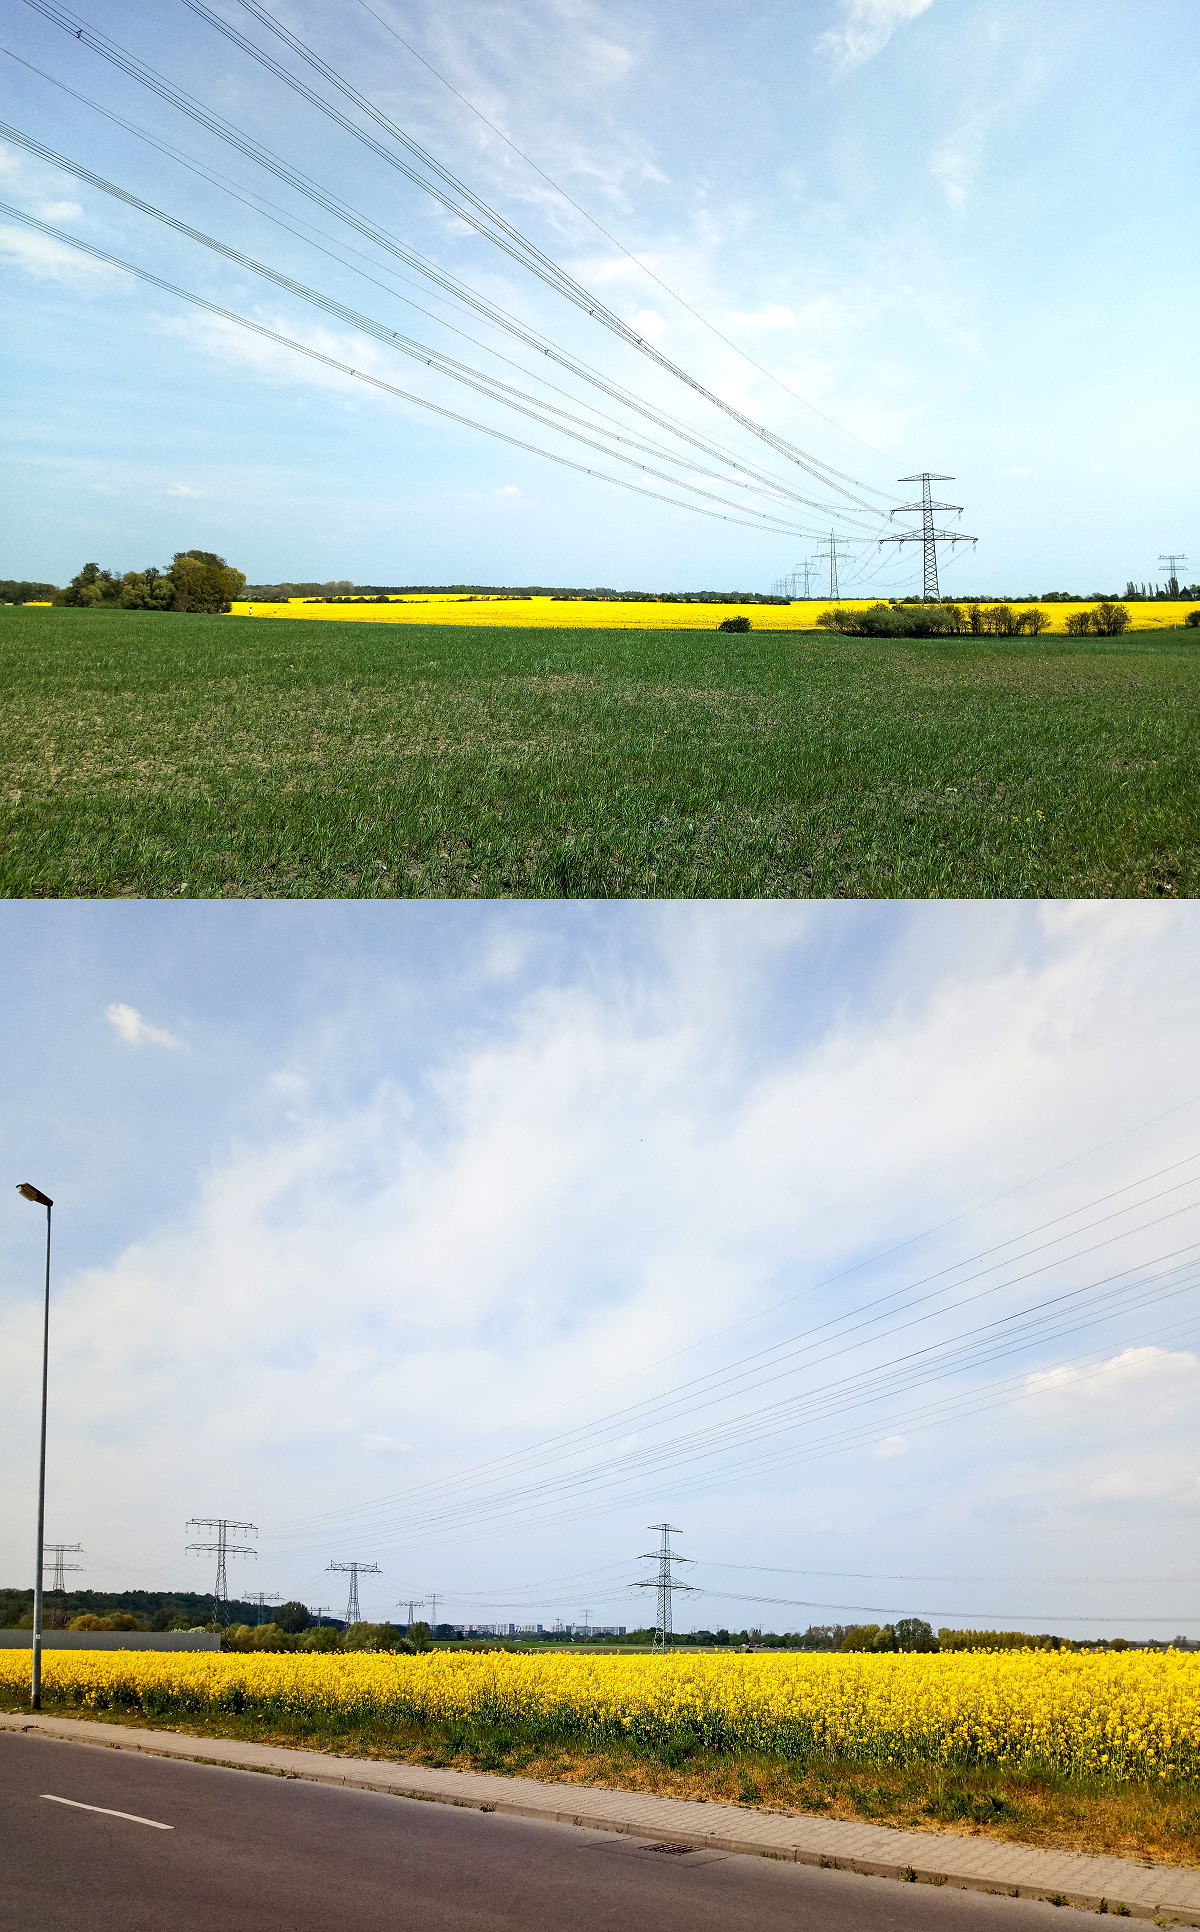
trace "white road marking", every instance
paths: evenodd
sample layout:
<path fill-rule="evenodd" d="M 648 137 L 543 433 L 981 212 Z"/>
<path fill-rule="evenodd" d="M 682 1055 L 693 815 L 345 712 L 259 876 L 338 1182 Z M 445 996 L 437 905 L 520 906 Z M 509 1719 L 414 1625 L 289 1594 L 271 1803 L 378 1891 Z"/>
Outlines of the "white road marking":
<path fill-rule="evenodd" d="M 90 1805 L 53 1794 L 40 1794 L 44 1800 L 119 1818 L 151 1827 L 157 1829 L 168 1830 L 175 1829 L 173 1825 L 168 1824 L 109 1808 Z"/>

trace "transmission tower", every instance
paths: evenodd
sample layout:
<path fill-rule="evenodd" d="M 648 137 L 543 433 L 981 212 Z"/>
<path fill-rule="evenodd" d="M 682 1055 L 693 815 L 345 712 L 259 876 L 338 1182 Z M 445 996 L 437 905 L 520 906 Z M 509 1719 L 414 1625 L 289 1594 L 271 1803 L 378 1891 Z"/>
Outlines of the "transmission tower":
<path fill-rule="evenodd" d="M 415 1620 L 414 1615 L 415 1609 L 419 1607 L 423 1607 L 424 1600 L 418 1599 L 407 1599 L 407 1605 L 408 1615 L 407 1628 L 411 1629 Z M 404 1608 L 403 1601 L 396 1606 L 399 1608 Z"/>
<path fill-rule="evenodd" d="M 348 1625 L 359 1622 L 361 1618 L 359 1601 L 358 1580 L 360 1574 L 382 1574 L 377 1563 L 367 1564 L 355 1562 L 343 1563 L 331 1562 L 327 1569 L 331 1572 L 340 1572 L 349 1574 L 351 1578 L 346 1619 Z"/>
<path fill-rule="evenodd" d="M 843 549 L 834 532 L 830 531 L 828 558 L 829 580 L 829 597 L 832 602 L 840 601 L 840 594 L 838 582 L 838 564 L 840 552 L 843 562 L 851 553 L 848 546 Z"/>
<path fill-rule="evenodd" d="M 269 1603 L 277 1603 L 281 1600 L 279 1592 L 268 1593 L 258 1592 L 248 1594 L 244 1600 L 249 1602 L 253 1602 L 257 1607 L 256 1617 L 255 1621 L 257 1626 L 261 1621 L 261 1611 Z"/>
<path fill-rule="evenodd" d="M 1169 568 L 1168 588 L 1177 594 L 1179 566 L 1187 561 L 1186 555 L 1179 553 L 1160 553 L 1158 561 L 1167 563 Z"/>
<path fill-rule="evenodd" d="M 215 1541 L 189 1543 L 188 1548 L 197 1553 L 215 1554 L 217 1558 L 214 1612 L 218 1615 L 228 1602 L 226 1563 L 228 1556 L 247 1556 L 256 1557 L 257 1553 L 251 1546 L 237 1544 L 229 1540 L 231 1533 L 249 1532 L 258 1533 L 257 1527 L 251 1523 L 226 1519 L 190 1519 L 187 1527 L 202 1530 L 208 1529 L 215 1531 Z"/>
<path fill-rule="evenodd" d="M 440 1593 L 431 1592 L 427 1600 L 430 1606 L 431 1618 L 431 1632 L 436 1630 L 438 1620 L 437 1615 L 437 1610 L 440 1599 Z"/>
<path fill-rule="evenodd" d="M 672 1572 L 672 1562 L 691 1562 L 673 1551 L 670 1542 L 671 1535 L 683 1533 L 667 1523 L 649 1526 L 661 1532 L 661 1545 L 656 1552 L 644 1553 L 644 1560 L 655 1560 L 658 1564 L 657 1577 L 639 1580 L 633 1587 L 653 1589 L 657 1592 L 657 1617 L 653 1647 L 664 1651 L 668 1648 L 673 1631 L 672 1594 L 679 1591 L 691 1592 L 695 1587 L 674 1579 Z"/>
<path fill-rule="evenodd" d="M 84 1566 L 65 1561 L 66 1555 L 72 1553 L 82 1553 L 82 1546 L 77 1543 L 73 1545 L 57 1544 L 43 1544 L 43 1571 L 48 1563 L 53 1566 L 53 1579 L 48 1587 L 52 1590 L 61 1592 L 65 1590 L 64 1572 L 81 1572 Z"/>
<path fill-rule="evenodd" d="M 950 480 L 954 478 L 934 473 L 924 472 L 898 479 L 902 481 L 919 481 L 922 485 L 922 503 L 896 507 L 889 514 L 920 514 L 922 519 L 921 531 L 912 530 L 880 540 L 880 544 L 891 543 L 900 545 L 920 541 L 923 546 L 923 596 L 937 600 L 939 594 L 937 559 L 937 546 L 939 542 L 953 545 L 962 542 L 977 543 L 977 539 L 961 533 L 934 528 L 934 511 L 961 512 L 962 507 L 933 501 L 930 486 L 933 481 Z"/>

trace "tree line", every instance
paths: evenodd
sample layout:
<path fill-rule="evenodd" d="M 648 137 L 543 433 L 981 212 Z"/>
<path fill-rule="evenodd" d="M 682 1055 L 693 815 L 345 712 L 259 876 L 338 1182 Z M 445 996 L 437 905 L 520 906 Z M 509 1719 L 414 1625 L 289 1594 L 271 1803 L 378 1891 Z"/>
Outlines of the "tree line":
<path fill-rule="evenodd" d="M 226 614 L 245 591 L 245 575 L 215 553 L 199 550 L 176 552 L 172 563 L 165 571 L 151 565 L 140 571 L 118 572 L 102 568 L 95 562 L 86 563 L 65 589 L 55 592 L 52 602 L 69 607 Z"/>

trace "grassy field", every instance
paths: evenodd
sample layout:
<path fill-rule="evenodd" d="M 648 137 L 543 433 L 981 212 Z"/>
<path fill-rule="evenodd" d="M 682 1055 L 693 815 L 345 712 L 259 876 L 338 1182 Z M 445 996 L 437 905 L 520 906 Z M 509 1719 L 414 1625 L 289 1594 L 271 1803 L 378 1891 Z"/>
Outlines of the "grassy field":
<path fill-rule="evenodd" d="M 7 896 L 1193 896 L 1200 887 L 1200 632 L 1179 629 L 1107 639 L 856 640 L 825 633 L 565 629 L 159 616 L 142 613 L 1 609 L 0 892 Z"/>

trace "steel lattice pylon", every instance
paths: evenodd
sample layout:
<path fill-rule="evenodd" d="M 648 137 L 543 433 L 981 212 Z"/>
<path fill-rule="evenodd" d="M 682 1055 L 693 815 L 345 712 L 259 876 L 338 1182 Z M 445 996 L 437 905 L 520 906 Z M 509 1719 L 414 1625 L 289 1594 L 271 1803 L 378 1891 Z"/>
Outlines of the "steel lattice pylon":
<path fill-rule="evenodd" d="M 215 1595 L 215 1615 L 228 1603 L 226 1560 L 229 1555 L 244 1555 L 256 1557 L 257 1553 L 251 1546 L 235 1544 L 229 1540 L 230 1533 L 247 1532 L 257 1533 L 257 1527 L 251 1523 L 229 1519 L 189 1519 L 188 1527 L 215 1530 L 215 1541 L 190 1543 L 187 1548 L 198 1553 L 216 1554 L 217 1560 Z"/>
<path fill-rule="evenodd" d="M 646 1559 L 658 1561 L 657 1577 L 639 1580 L 633 1587 L 656 1590 L 657 1596 L 657 1617 L 654 1641 L 655 1649 L 668 1649 L 673 1631 L 672 1597 L 677 1590 L 691 1592 L 695 1587 L 676 1580 L 672 1573 L 672 1562 L 691 1562 L 673 1551 L 670 1544 L 670 1535 L 683 1533 L 668 1522 L 649 1526 L 661 1532 L 661 1547 L 655 1552 L 645 1553 Z"/>
<path fill-rule="evenodd" d="M 346 1620 L 348 1625 L 361 1621 L 358 1588 L 358 1578 L 360 1574 L 382 1574 L 377 1563 L 368 1564 L 355 1562 L 340 1563 L 332 1561 L 328 1567 L 329 1572 L 348 1573 L 351 1577 Z"/>
<path fill-rule="evenodd" d="M 921 531 L 912 530 L 880 540 L 880 544 L 891 543 L 900 545 L 920 541 L 923 547 L 923 596 L 937 600 L 940 596 L 937 561 L 937 544 L 965 542 L 975 544 L 979 540 L 964 533 L 934 528 L 934 511 L 961 512 L 962 507 L 933 501 L 930 486 L 933 481 L 954 480 L 950 476 L 924 472 L 897 479 L 903 481 L 919 481 L 922 485 L 921 503 L 895 507 L 889 514 L 918 514 L 922 517 Z"/>

